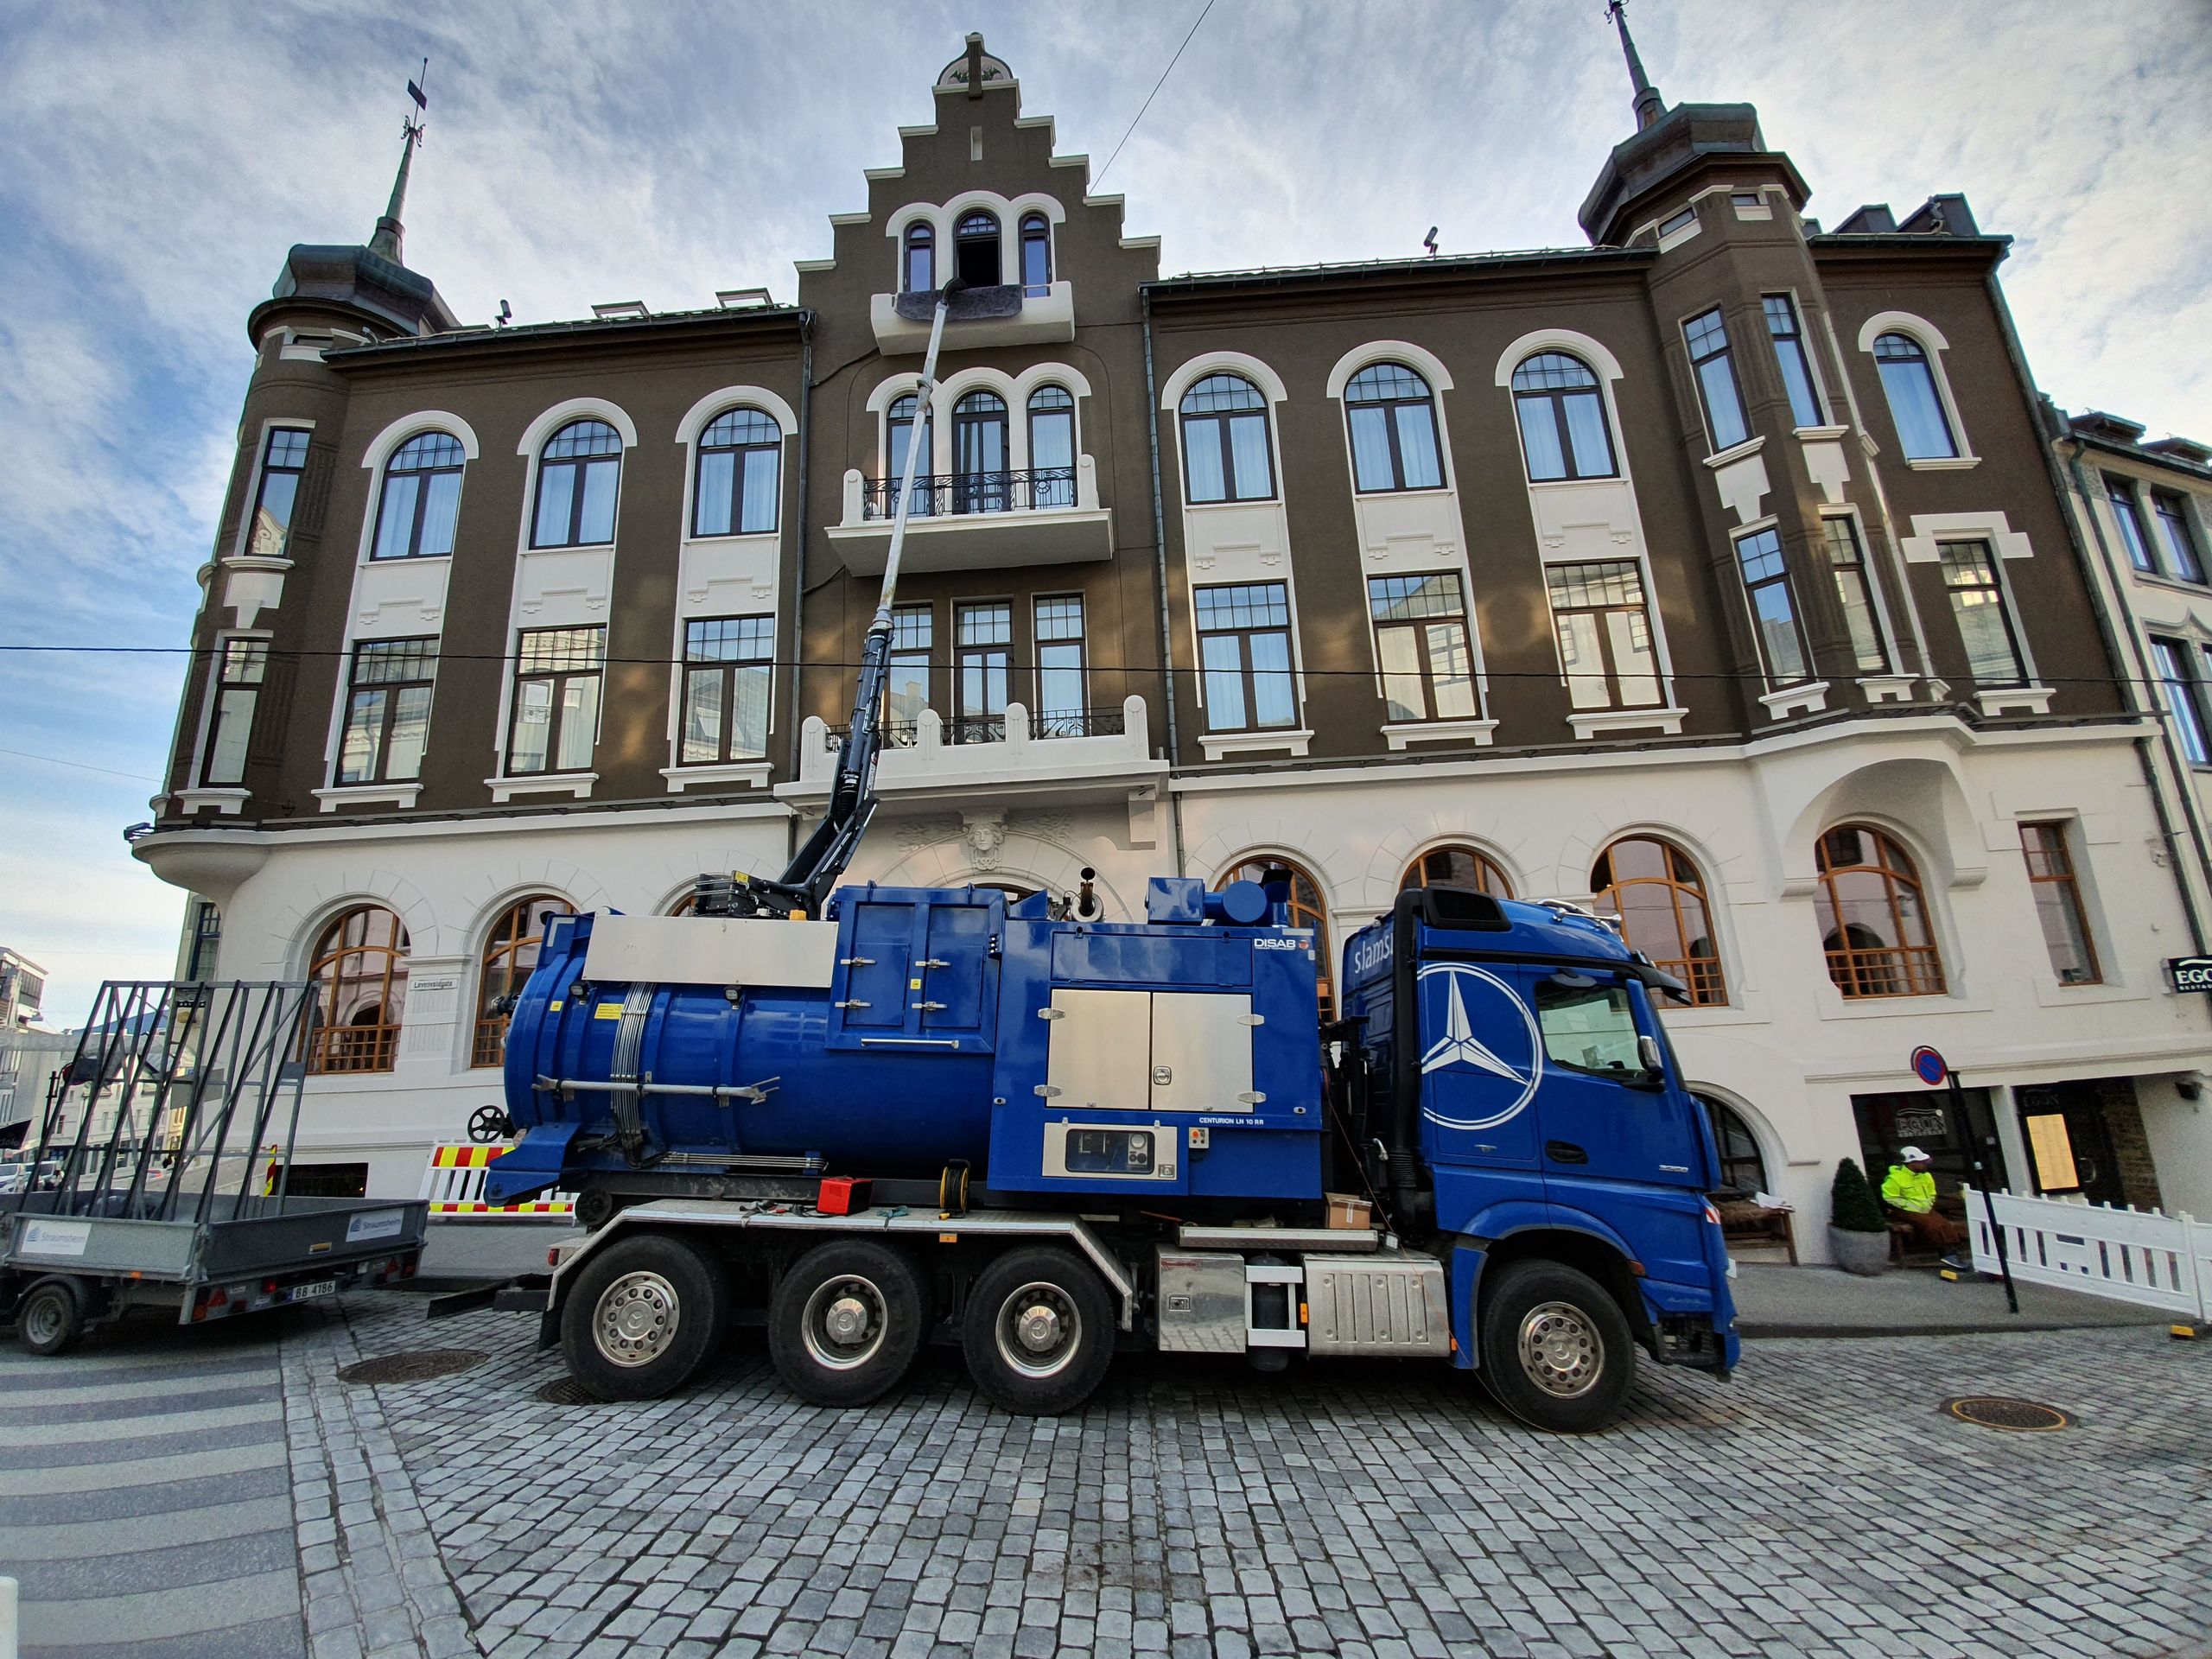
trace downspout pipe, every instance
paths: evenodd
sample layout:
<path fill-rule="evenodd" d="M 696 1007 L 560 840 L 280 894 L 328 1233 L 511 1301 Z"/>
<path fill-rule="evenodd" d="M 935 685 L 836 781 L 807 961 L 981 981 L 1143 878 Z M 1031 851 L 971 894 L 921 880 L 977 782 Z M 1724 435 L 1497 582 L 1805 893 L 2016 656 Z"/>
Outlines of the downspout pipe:
<path fill-rule="evenodd" d="M 1173 786 L 1180 753 L 1165 535 L 1158 407 L 1149 289 L 1141 287 L 1147 418 L 1159 619 L 1160 660 L 1166 728 L 1166 750 L 1170 770 L 1166 782 L 1170 811 L 1173 874 L 1185 874 L 1184 838 L 1179 792 Z"/>
<path fill-rule="evenodd" d="M 808 494 L 811 438 L 810 404 L 812 389 L 813 315 L 810 309 L 801 313 L 802 372 L 798 411 L 798 450 L 797 476 L 797 499 L 790 691 L 785 716 L 789 728 L 787 768 L 791 781 L 797 783 L 800 772 L 801 696 L 804 598 L 806 591 L 806 544 L 811 510 Z M 794 815 L 787 827 L 787 857 L 796 848 L 798 819 Z"/>

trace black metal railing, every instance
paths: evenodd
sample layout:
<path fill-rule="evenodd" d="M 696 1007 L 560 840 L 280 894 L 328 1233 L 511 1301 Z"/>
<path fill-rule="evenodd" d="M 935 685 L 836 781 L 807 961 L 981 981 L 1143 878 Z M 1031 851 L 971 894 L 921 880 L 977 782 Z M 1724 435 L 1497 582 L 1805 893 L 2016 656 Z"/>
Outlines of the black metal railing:
<path fill-rule="evenodd" d="M 1032 736 L 1038 740 L 1072 737 L 1090 737 L 1123 734 L 1126 729 L 1125 709 L 1118 704 L 1110 707 L 1073 710 L 1048 710 L 1033 712 L 1031 716 Z"/>
<path fill-rule="evenodd" d="M 1034 711 L 1028 714 L 1028 733 L 1033 741 L 1125 734 L 1127 728 L 1125 709 L 1116 706 L 1073 710 Z M 959 744 L 1000 742 L 1007 738 L 1007 716 L 1003 714 L 963 715 L 944 718 L 942 725 L 944 742 Z M 911 747 L 918 746 L 919 721 L 885 721 L 879 728 L 880 740 L 886 747 Z M 842 741 L 849 728 L 842 725 L 827 728 L 825 735 L 832 744 Z"/>
<path fill-rule="evenodd" d="M 914 481 L 909 517 L 945 517 L 1073 507 L 1077 503 L 1076 471 L 1071 466 L 1019 470 L 918 476 Z M 896 514 L 902 481 L 897 477 L 866 480 L 864 493 L 864 518 L 872 520 L 888 520 Z"/>

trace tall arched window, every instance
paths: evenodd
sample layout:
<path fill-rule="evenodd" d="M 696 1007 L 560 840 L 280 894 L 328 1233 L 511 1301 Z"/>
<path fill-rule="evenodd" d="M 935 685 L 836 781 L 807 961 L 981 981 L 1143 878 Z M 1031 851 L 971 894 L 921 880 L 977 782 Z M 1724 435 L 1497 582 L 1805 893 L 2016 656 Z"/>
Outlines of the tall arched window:
<path fill-rule="evenodd" d="M 1345 387 L 1344 400 L 1352 448 L 1356 489 L 1363 493 L 1438 488 L 1443 482 L 1433 395 L 1426 379 L 1402 364 L 1386 363 L 1373 365 L 1355 376 Z"/>
<path fill-rule="evenodd" d="M 1029 458 L 1031 470 L 1031 505 L 1037 508 L 1071 507 L 1076 505 L 1075 457 L 1075 400 L 1070 392 L 1062 386 L 1047 385 L 1033 391 L 1027 404 Z"/>
<path fill-rule="evenodd" d="M 969 287 L 989 287 L 1001 284 L 1001 224 L 995 215 L 983 209 L 963 214 L 955 230 L 955 253 L 957 274 Z"/>
<path fill-rule="evenodd" d="M 539 893 L 511 905 L 487 935 L 480 959 L 477 1013 L 471 1065 L 480 1068 L 503 1064 L 505 1038 L 512 1014 L 498 1006 L 504 998 L 520 991 L 537 965 L 547 916 L 573 914 L 573 907 L 565 899 Z"/>
<path fill-rule="evenodd" d="M 699 441 L 695 493 L 694 534 L 701 537 L 767 532 L 776 529 L 782 434 L 777 420 L 756 408 L 742 407 L 726 411 L 706 428 Z"/>
<path fill-rule="evenodd" d="M 910 446 L 913 442 L 918 409 L 918 394 L 909 392 L 893 401 L 887 411 L 886 430 L 887 474 L 884 483 L 883 517 L 895 517 L 900 485 L 905 476 Z M 920 422 L 920 452 L 915 461 L 915 493 L 910 512 L 916 516 L 928 513 L 933 500 L 933 420 L 924 413 Z"/>
<path fill-rule="evenodd" d="M 1720 1185 L 1750 1194 L 1769 1191 L 1764 1160 L 1756 1137 L 1745 1118 L 1728 1104 L 1708 1095 L 1698 1094 L 1694 1096 L 1707 1111 L 1719 1156 Z"/>
<path fill-rule="evenodd" d="M 908 226 L 905 233 L 902 277 L 905 291 L 919 294 L 931 292 L 936 287 L 934 277 L 934 238 L 932 228 L 927 222 L 918 220 Z"/>
<path fill-rule="evenodd" d="M 1268 499 L 1274 496 L 1266 404 L 1257 389 L 1240 376 L 1219 372 L 1202 378 L 1185 394 L 1179 404 L 1186 476 L 1187 499 L 1193 503 Z"/>
<path fill-rule="evenodd" d="M 622 442 L 613 427 L 594 418 L 569 423 L 553 435 L 542 453 L 531 545 L 539 548 L 605 544 L 613 540 Z"/>
<path fill-rule="evenodd" d="M 1580 359 L 1554 350 L 1538 353 L 1523 361 L 1513 374 L 1512 386 L 1529 480 L 1538 481 L 1617 476 L 1618 469 L 1602 390 L 1595 374 Z"/>
<path fill-rule="evenodd" d="M 965 394 L 956 403 L 953 414 L 954 478 L 955 512 L 1003 512 L 1008 506 L 1009 413 L 1006 401 L 995 392 L 979 389 Z"/>
<path fill-rule="evenodd" d="M 1815 903 L 1829 976 L 1846 998 L 1859 998 L 1943 994 L 1947 988 L 1939 952 L 1929 925 L 1916 867 L 1905 849 L 1885 832 L 1866 825 L 1845 825 L 1823 833 L 1816 847 L 1821 884 Z"/>
<path fill-rule="evenodd" d="M 316 1001 L 317 1023 L 308 1047 L 308 1070 L 321 1074 L 391 1071 L 403 1021 L 408 971 L 409 936 L 398 916 L 383 906 L 364 906 L 349 910 L 330 922 L 316 942 L 308 971 Z"/>
<path fill-rule="evenodd" d="M 1021 279 L 1026 296 L 1039 297 L 1048 295 L 1052 280 L 1050 228 L 1046 214 L 1033 212 L 1024 216 L 1020 225 Z"/>
<path fill-rule="evenodd" d="M 1241 879 L 1263 883 L 1269 870 L 1280 867 L 1290 874 L 1289 925 L 1313 930 L 1318 977 L 1318 1000 L 1323 1019 L 1333 1016 L 1333 959 L 1331 954 L 1325 909 L 1319 883 L 1304 869 L 1288 860 L 1264 858 L 1246 861 L 1223 873 L 1214 884 L 1217 891 Z"/>
<path fill-rule="evenodd" d="M 1904 456 L 1909 459 L 1949 459 L 1957 457 L 1958 448 L 1926 351 L 1919 341 L 1902 333 L 1886 333 L 1875 339 L 1872 351 Z"/>
<path fill-rule="evenodd" d="M 1433 849 L 1420 856 L 1403 871 L 1400 891 L 1433 886 L 1446 886 L 1479 891 L 1501 899 L 1512 899 L 1510 882 L 1499 865 L 1478 849 L 1463 845 L 1448 845 Z"/>
<path fill-rule="evenodd" d="M 461 442 L 442 431 L 421 433 L 401 446 L 386 464 L 371 557 L 377 559 L 445 556 L 452 554 L 465 458 Z"/>
<path fill-rule="evenodd" d="M 1700 1006 L 1724 1004 L 1727 999 L 1724 972 L 1713 938 L 1705 889 L 1696 865 L 1682 849 L 1654 836 L 1628 836 L 1614 842 L 1601 854 L 1592 868 L 1591 881 L 1596 912 L 1619 918 L 1626 942 L 1687 985 L 1692 1003 Z"/>

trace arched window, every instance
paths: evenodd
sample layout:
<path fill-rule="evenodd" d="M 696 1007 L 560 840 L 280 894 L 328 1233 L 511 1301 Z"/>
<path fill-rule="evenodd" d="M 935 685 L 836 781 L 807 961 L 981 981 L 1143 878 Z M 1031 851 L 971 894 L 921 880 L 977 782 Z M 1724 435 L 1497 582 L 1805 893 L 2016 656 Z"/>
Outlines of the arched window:
<path fill-rule="evenodd" d="M 1021 279 L 1026 296 L 1041 297 L 1048 294 L 1052 279 L 1050 230 L 1047 217 L 1039 212 L 1026 214 L 1020 223 Z"/>
<path fill-rule="evenodd" d="M 1744 1117 L 1726 1103 L 1710 1096 L 1700 1094 L 1694 1096 L 1706 1109 L 1719 1156 L 1720 1185 L 1751 1194 L 1769 1191 L 1764 1162 L 1757 1138 Z"/>
<path fill-rule="evenodd" d="M 1188 500 L 1193 503 L 1268 499 L 1274 496 L 1265 400 L 1251 383 L 1235 374 L 1219 373 L 1203 378 L 1184 395 L 1180 405 Z"/>
<path fill-rule="evenodd" d="M 547 442 L 541 457 L 531 546 L 540 548 L 604 544 L 613 542 L 622 445 L 620 436 L 611 425 L 595 419 L 584 419 L 565 425 Z"/>
<path fill-rule="evenodd" d="M 1029 458 L 1031 470 L 1031 505 L 1039 508 L 1071 507 L 1076 505 L 1075 456 L 1075 403 L 1071 392 L 1059 385 L 1044 385 L 1033 391 L 1027 404 Z"/>
<path fill-rule="evenodd" d="M 1004 512 L 1008 505 L 1008 473 L 1009 412 L 1005 400 L 995 392 L 978 388 L 960 397 L 953 409 L 954 512 Z"/>
<path fill-rule="evenodd" d="M 963 282 L 971 287 L 989 287 L 1001 284 L 1001 226 L 995 214 L 979 209 L 963 215 L 955 230 L 956 271 Z"/>
<path fill-rule="evenodd" d="M 308 973 L 316 1001 L 317 1022 L 309 1046 L 308 1070 L 321 1074 L 391 1071 L 403 1021 L 408 970 L 409 936 L 398 916 L 385 907 L 364 905 L 344 912 L 325 928 L 312 953 Z"/>
<path fill-rule="evenodd" d="M 1224 872 L 1214 884 L 1217 891 L 1241 879 L 1264 884 L 1268 871 L 1280 867 L 1290 874 L 1289 925 L 1313 930 L 1318 977 L 1318 997 L 1321 1016 L 1325 1020 L 1333 1014 L 1333 959 L 1331 953 L 1325 909 L 1319 884 L 1306 870 L 1287 860 L 1264 858 L 1246 861 Z"/>
<path fill-rule="evenodd" d="M 1908 335 L 1893 332 L 1879 335 L 1873 343 L 1873 353 L 1903 451 L 1907 459 L 1955 459 L 1959 452 L 1928 355 L 1919 341 Z"/>
<path fill-rule="evenodd" d="M 1656 837 L 1630 836 L 1613 842 L 1597 859 L 1590 878 L 1597 912 L 1619 918 L 1626 942 L 1687 985 L 1691 1001 L 1697 1006 L 1723 1005 L 1727 1000 L 1724 973 L 1713 936 L 1706 893 L 1696 865 L 1682 849 Z"/>
<path fill-rule="evenodd" d="M 1427 381 L 1410 369 L 1397 363 L 1382 363 L 1361 371 L 1345 387 L 1344 399 L 1352 448 L 1356 489 L 1363 493 L 1438 488 L 1443 484 L 1433 396 Z"/>
<path fill-rule="evenodd" d="M 894 400 L 887 410 L 886 429 L 887 474 L 884 483 L 883 517 L 895 516 L 899 493 L 914 435 L 918 405 L 917 394 L 909 392 Z M 924 412 L 921 421 L 920 452 L 915 461 L 915 493 L 911 511 L 917 516 L 929 512 L 933 500 L 933 417 Z"/>
<path fill-rule="evenodd" d="M 726 411 L 704 429 L 699 442 L 695 493 L 694 534 L 703 537 L 772 531 L 776 528 L 782 434 L 779 423 L 765 412 L 748 406 Z"/>
<path fill-rule="evenodd" d="M 486 939 L 480 960 L 477 1015 L 471 1065 L 480 1068 L 503 1064 L 505 1036 L 512 1016 L 505 1008 L 497 1007 L 502 999 L 520 991 L 537 963 L 547 916 L 573 914 L 573 906 L 557 896 L 539 894 L 518 901 L 505 911 Z"/>
<path fill-rule="evenodd" d="M 932 227 L 925 221 L 918 220 L 908 226 L 904 239 L 903 281 L 906 292 L 920 294 L 931 292 L 937 287 L 934 277 L 934 241 Z"/>
<path fill-rule="evenodd" d="M 445 556 L 452 554 L 465 457 L 461 443 L 442 431 L 421 433 L 401 446 L 386 464 L 371 557 L 377 559 Z"/>
<path fill-rule="evenodd" d="M 1538 353 L 1523 361 L 1513 374 L 1512 386 L 1530 481 L 1616 477 L 1618 470 L 1602 391 L 1596 375 L 1579 359 L 1554 350 Z"/>
<path fill-rule="evenodd" d="M 1866 825 L 1846 825 L 1825 832 L 1816 848 L 1821 884 L 1815 904 L 1829 976 L 1846 998 L 1944 994 L 1947 988 L 1940 955 L 1929 923 L 1919 875 L 1909 854 L 1889 835 Z"/>
<path fill-rule="evenodd" d="M 1502 899 L 1513 897 L 1509 879 L 1497 863 L 1478 849 L 1464 845 L 1447 845 L 1431 849 L 1416 859 L 1404 872 L 1400 884 L 1401 891 L 1432 886 L 1446 886 L 1475 890 Z"/>

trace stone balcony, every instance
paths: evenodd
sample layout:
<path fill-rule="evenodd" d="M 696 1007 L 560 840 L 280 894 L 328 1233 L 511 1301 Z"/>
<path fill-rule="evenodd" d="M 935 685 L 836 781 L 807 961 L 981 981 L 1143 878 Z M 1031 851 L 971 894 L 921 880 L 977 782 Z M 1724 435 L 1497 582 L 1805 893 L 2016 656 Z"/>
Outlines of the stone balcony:
<path fill-rule="evenodd" d="M 914 572 L 952 571 L 1099 561 L 1110 557 L 1113 545 L 1111 512 L 1099 503 L 1095 461 L 1085 454 L 1073 466 L 989 473 L 921 475 L 915 480 L 901 569 Z M 892 478 L 872 479 L 854 468 L 844 474 L 842 522 L 828 527 L 828 535 L 853 575 L 880 575 L 887 560 L 900 481 Z"/>

